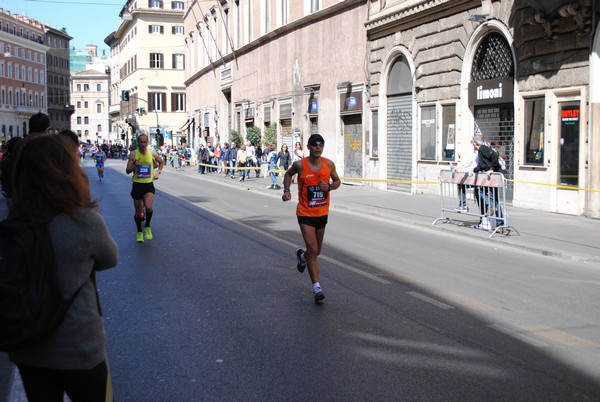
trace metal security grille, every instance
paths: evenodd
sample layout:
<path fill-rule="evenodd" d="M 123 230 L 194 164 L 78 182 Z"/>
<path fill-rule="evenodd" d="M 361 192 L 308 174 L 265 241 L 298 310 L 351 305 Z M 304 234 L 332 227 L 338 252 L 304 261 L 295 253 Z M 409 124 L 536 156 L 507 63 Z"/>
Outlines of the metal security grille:
<path fill-rule="evenodd" d="M 486 142 L 499 153 L 499 158 L 503 167 L 502 172 L 507 180 L 505 187 L 505 198 L 508 203 L 512 203 L 513 195 L 514 163 L 515 152 L 514 141 L 514 109 L 512 104 L 494 105 L 476 107 L 474 113 L 476 127 L 483 135 Z"/>
<path fill-rule="evenodd" d="M 411 181 L 412 175 L 412 96 L 410 95 L 388 97 L 387 138 L 387 179 Z M 388 183 L 388 189 L 411 193 L 411 183 Z"/>
<path fill-rule="evenodd" d="M 344 116 L 343 121 L 344 145 L 344 176 L 349 177 L 362 177 L 362 154 L 363 150 L 362 133 L 362 116 L 359 114 L 355 115 Z"/>
<path fill-rule="evenodd" d="M 471 73 L 471 79 L 473 82 L 507 78 L 514 76 L 514 67 L 512 55 L 509 44 L 501 33 L 491 33 L 484 38 L 477 48 L 475 55 Z"/>

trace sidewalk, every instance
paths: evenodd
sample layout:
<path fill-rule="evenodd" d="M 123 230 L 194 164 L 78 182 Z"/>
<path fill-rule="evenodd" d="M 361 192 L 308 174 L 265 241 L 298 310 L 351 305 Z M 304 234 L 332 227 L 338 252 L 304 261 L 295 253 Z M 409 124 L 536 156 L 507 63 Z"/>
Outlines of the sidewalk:
<path fill-rule="evenodd" d="M 516 229 L 507 236 L 497 234 L 492 239 L 488 239 L 490 232 L 473 229 L 471 224 L 478 223 L 477 218 L 447 213 L 453 219 L 464 219 L 464 226 L 456 224 L 439 222 L 434 226 L 433 221 L 442 216 L 439 196 L 423 195 L 411 195 L 394 191 L 377 190 L 367 186 L 344 184 L 332 194 L 331 209 L 341 210 L 428 228 L 432 230 L 444 231 L 460 236 L 465 236 L 489 241 L 490 245 L 503 244 L 544 255 L 585 263 L 600 264 L 600 220 L 582 217 L 508 207 L 507 212 L 510 225 Z M 270 178 L 254 178 L 254 170 L 251 178 L 247 178 L 244 182 L 239 182 L 239 173 L 234 180 L 221 174 L 214 173 L 201 175 L 193 165 L 185 168 L 182 172 L 173 172 L 248 190 L 271 194 L 276 197 L 280 197 L 283 190 L 271 190 L 266 188 L 270 183 Z M 281 185 L 282 175 L 278 177 Z"/>

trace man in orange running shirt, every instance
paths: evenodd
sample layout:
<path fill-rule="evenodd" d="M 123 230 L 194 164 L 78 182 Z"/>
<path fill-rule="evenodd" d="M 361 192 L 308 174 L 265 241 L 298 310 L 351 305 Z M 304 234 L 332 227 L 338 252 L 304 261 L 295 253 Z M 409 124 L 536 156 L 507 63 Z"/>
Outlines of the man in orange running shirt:
<path fill-rule="evenodd" d="M 335 165 L 332 161 L 321 156 L 324 148 L 324 138 L 318 134 L 312 134 L 308 140 L 309 156 L 293 163 L 284 176 L 283 182 L 284 190 L 282 198 L 284 202 L 291 200 L 290 186 L 294 175 L 298 174 L 298 203 L 296 213 L 301 232 L 307 249 L 298 248 L 296 252 L 298 272 L 304 272 L 306 265 L 313 285 L 313 294 L 315 302 L 321 302 L 325 297 L 319 282 L 319 266 L 317 257 L 321 252 L 330 203 L 329 192 L 340 187 L 341 181 L 336 171 Z"/>

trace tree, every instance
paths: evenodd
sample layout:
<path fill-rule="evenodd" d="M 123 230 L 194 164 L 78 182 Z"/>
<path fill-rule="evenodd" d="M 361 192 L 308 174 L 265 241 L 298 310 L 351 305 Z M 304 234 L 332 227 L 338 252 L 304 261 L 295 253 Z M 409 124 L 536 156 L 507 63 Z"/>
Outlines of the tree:
<path fill-rule="evenodd" d="M 261 141 L 261 132 L 260 128 L 253 126 L 254 127 L 249 127 L 247 131 L 247 140 L 251 142 L 253 146 L 257 146 L 260 145 Z"/>
<path fill-rule="evenodd" d="M 236 146 L 239 147 L 243 144 L 243 139 L 236 130 L 231 130 L 230 135 L 230 143 L 233 142 L 235 142 Z"/>
<path fill-rule="evenodd" d="M 264 137 L 264 143 L 266 144 L 273 145 L 276 150 L 277 148 L 277 127 L 276 123 L 272 122 L 271 123 L 265 130 Z"/>

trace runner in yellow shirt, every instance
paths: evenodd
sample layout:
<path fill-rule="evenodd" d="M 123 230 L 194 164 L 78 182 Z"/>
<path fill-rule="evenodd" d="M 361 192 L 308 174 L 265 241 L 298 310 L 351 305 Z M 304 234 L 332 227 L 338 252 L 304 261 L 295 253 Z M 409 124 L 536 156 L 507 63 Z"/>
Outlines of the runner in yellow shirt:
<path fill-rule="evenodd" d="M 151 220 L 153 213 L 153 203 L 155 192 L 153 181 L 158 179 L 164 166 L 164 160 L 159 156 L 157 152 L 148 149 L 148 137 L 145 133 L 138 136 L 138 148 L 130 153 L 126 169 L 127 174 L 133 173 L 133 179 L 132 189 L 130 194 L 133 199 L 135 210 L 134 220 L 137 228 L 136 242 L 144 242 L 144 233 L 146 240 L 152 240 L 153 236 L 150 225 Z M 142 223 L 145 219 L 145 225 L 144 232 L 142 232 Z M 155 171 L 156 164 L 158 169 Z"/>

